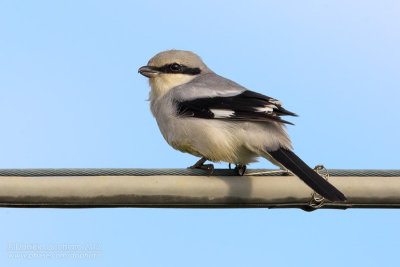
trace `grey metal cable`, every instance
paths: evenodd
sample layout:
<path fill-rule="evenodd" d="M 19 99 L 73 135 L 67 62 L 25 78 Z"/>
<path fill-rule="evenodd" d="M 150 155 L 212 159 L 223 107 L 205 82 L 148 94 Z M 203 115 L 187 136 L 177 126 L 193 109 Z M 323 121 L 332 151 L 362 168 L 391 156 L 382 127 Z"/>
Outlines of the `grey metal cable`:
<path fill-rule="evenodd" d="M 125 168 L 121 169 L 113 168 L 62 168 L 60 169 L 0 169 L 0 176 L 38 177 L 53 176 L 152 176 L 159 175 L 198 176 L 207 176 L 210 171 L 197 169 L 151 169 Z M 361 170 L 341 169 L 329 169 L 329 176 L 348 176 L 377 177 L 400 177 L 400 170 L 388 170 L 366 169 Z M 287 175 L 287 173 L 283 171 L 267 169 L 248 169 L 245 175 L 262 176 L 278 176 Z M 226 169 L 216 169 L 212 176 L 236 176 L 237 174 L 234 170 Z"/>

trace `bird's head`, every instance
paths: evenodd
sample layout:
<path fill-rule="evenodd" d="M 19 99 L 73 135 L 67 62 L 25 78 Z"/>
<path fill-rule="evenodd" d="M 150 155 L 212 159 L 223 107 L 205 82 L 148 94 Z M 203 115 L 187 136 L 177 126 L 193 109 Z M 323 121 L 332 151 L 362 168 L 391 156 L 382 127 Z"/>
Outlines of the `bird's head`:
<path fill-rule="evenodd" d="M 171 89 L 175 87 L 188 82 L 200 75 L 211 71 L 203 62 L 201 58 L 193 52 L 180 50 L 168 50 L 159 53 L 149 60 L 148 65 L 139 68 L 138 72 L 143 75 L 149 78 L 149 83 L 151 88 L 150 99 L 158 98 L 163 95 Z"/>

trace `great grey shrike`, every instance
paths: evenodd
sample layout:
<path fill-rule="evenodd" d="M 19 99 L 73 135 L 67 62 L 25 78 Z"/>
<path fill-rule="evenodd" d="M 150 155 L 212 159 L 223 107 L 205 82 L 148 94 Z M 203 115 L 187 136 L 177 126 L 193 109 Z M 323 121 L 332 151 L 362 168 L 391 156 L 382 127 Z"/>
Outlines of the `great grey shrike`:
<path fill-rule="evenodd" d="M 314 171 L 296 155 L 292 151 L 291 140 L 285 131 L 284 124 L 292 124 L 280 117 L 297 115 L 282 107 L 282 103 L 275 99 L 249 90 L 234 82 L 218 75 L 208 68 L 199 56 L 192 52 L 179 50 L 169 50 L 159 53 L 151 58 L 146 66 L 141 67 L 138 72 L 148 78 L 151 89 L 149 98 L 152 112 L 165 139 L 174 149 L 197 156 L 202 158 L 191 168 L 213 168 L 212 164 L 204 165 L 205 161 L 234 163 L 239 174 L 243 174 L 248 163 L 255 162 L 260 155 L 281 167 L 287 168 L 318 193 L 330 201 L 343 201 L 347 198 L 337 189 Z"/>

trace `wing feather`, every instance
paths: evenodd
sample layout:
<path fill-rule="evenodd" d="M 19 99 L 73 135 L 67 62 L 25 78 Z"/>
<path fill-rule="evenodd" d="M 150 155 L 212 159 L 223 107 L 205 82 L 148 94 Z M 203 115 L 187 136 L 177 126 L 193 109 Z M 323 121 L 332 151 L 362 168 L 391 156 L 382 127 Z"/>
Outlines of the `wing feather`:
<path fill-rule="evenodd" d="M 276 99 L 248 90 L 246 90 L 235 95 L 224 96 L 204 97 L 195 99 L 176 101 L 178 115 L 190 117 L 194 117 L 208 119 L 217 119 L 243 121 L 273 121 L 281 123 L 293 124 L 279 117 L 285 115 L 294 116 L 298 115 L 283 108 L 281 103 Z"/>

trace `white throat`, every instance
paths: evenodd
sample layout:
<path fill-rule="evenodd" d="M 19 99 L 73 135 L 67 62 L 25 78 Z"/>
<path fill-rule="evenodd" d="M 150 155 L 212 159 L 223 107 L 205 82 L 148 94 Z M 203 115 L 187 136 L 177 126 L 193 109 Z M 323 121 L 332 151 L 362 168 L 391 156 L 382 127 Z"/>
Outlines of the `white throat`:
<path fill-rule="evenodd" d="M 195 75 L 179 74 L 161 74 L 157 76 L 149 79 L 149 82 L 151 89 L 149 96 L 149 100 L 151 101 L 156 99 L 162 96 L 166 93 L 171 89 L 177 86 L 181 85 L 190 81 L 196 77 Z"/>

